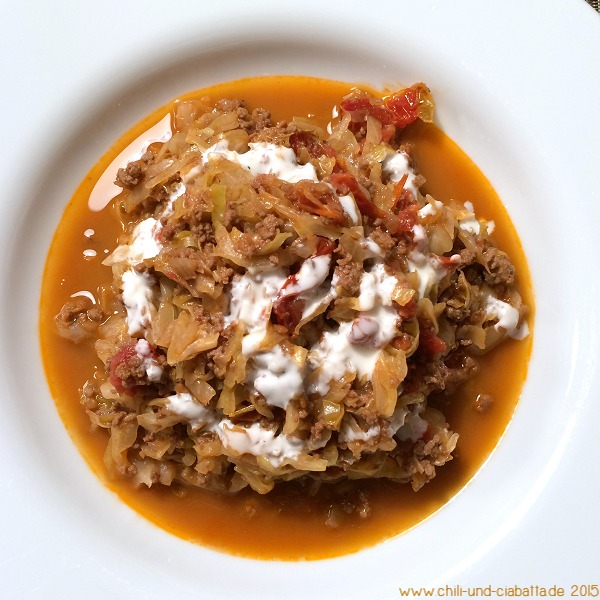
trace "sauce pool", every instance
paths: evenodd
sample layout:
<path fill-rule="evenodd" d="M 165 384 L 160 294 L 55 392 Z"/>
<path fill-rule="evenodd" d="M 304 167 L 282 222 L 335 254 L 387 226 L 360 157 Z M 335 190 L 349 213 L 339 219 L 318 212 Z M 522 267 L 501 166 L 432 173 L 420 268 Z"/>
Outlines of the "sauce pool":
<path fill-rule="evenodd" d="M 115 144 L 90 171 L 67 206 L 51 245 L 44 275 L 40 311 L 40 334 L 43 360 L 49 385 L 61 418 L 79 450 L 100 480 L 143 517 L 176 536 L 223 552 L 251 558 L 287 560 L 322 559 L 354 552 L 397 535 L 423 521 L 450 500 L 475 474 L 498 443 L 514 411 L 525 379 L 533 335 L 522 341 L 508 340 L 480 359 L 481 372 L 441 406 L 451 428 L 460 435 L 453 461 L 438 469 L 434 480 L 415 493 L 410 486 L 382 480 L 337 485 L 337 497 L 357 487 L 368 491 L 372 512 L 368 519 L 346 514 L 337 528 L 324 525 L 335 499 L 327 485 L 310 497 L 293 483 L 261 496 L 248 489 L 234 496 L 223 496 L 197 489 L 174 487 L 135 488 L 127 481 L 109 477 L 102 461 L 108 436 L 101 430 L 94 430 L 80 403 L 80 387 L 101 367 L 91 345 L 76 345 L 62 338 L 55 332 L 54 317 L 71 294 L 97 294 L 98 288 L 112 281 L 111 269 L 100 264 L 114 248 L 121 230 L 109 207 L 96 213 L 88 209 L 88 200 L 97 181 L 124 148 L 167 115 L 172 105 L 166 105 L 136 125 Z M 530 307 L 529 324 L 533 325 L 533 298 L 528 268 L 516 231 L 491 185 L 469 158 L 434 125 L 418 122 L 406 129 L 402 138 L 415 144 L 413 154 L 419 170 L 427 180 L 421 191 L 441 201 L 472 202 L 478 217 L 496 222 L 494 236 L 500 248 L 507 252 L 516 269 L 522 298 Z M 350 84 L 303 77 L 258 77 L 219 85 L 182 97 L 241 98 L 250 110 L 261 106 L 271 111 L 274 122 L 305 115 L 324 128 L 329 123 L 334 105 L 354 86 Z M 482 413 L 474 408 L 478 394 L 489 394 L 495 399 L 490 409 Z"/>

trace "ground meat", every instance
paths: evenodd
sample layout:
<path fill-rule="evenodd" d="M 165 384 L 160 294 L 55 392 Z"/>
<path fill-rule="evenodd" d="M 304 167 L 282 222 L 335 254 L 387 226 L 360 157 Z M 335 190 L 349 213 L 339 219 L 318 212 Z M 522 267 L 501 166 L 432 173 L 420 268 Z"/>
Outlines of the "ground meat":
<path fill-rule="evenodd" d="M 423 363 L 410 372 L 410 377 L 405 387 L 413 391 L 419 391 L 427 395 L 436 392 L 453 393 L 458 385 L 475 376 L 479 370 L 479 366 L 476 360 L 470 356 L 462 353 L 455 353 L 446 358 Z"/>
<path fill-rule="evenodd" d="M 484 273 L 484 280 L 490 285 L 498 285 L 509 286 L 514 284 L 515 269 L 507 255 L 502 251 L 494 247 L 490 247 L 484 252 L 484 256 L 487 262 L 487 269 Z"/>
<path fill-rule="evenodd" d="M 380 226 L 374 228 L 369 237 L 383 250 L 387 253 L 390 250 L 396 246 L 397 242 L 391 235 Z"/>
<path fill-rule="evenodd" d="M 107 363 L 107 368 L 110 374 L 110 381 L 116 387 L 118 391 L 123 391 L 123 389 L 135 389 L 139 386 L 147 386 L 156 383 L 156 381 L 150 381 L 147 369 L 149 360 L 153 366 L 164 367 L 166 363 L 166 357 L 158 352 L 155 348 L 151 348 L 151 356 L 141 356 L 136 349 L 136 341 L 125 343 L 118 351 Z"/>
<path fill-rule="evenodd" d="M 234 227 L 239 227 L 243 226 L 243 224 L 239 217 L 238 213 L 234 209 L 230 207 L 226 207 L 223 217 L 222 222 L 226 229 L 230 230 Z"/>
<path fill-rule="evenodd" d="M 170 278 L 183 285 L 186 282 L 192 282 L 199 275 L 205 275 L 210 273 L 214 264 L 214 257 L 208 255 L 197 248 L 189 247 L 178 247 L 176 246 L 163 249 L 154 265 L 155 270 L 165 274 Z"/>
<path fill-rule="evenodd" d="M 209 213 L 207 209 L 208 204 L 206 198 L 202 196 L 198 197 L 192 194 L 188 191 L 184 200 L 183 213 L 179 213 L 179 218 L 176 220 L 171 216 L 161 219 L 162 228 L 160 232 L 160 237 L 163 242 L 168 242 L 178 233 L 188 230 L 197 236 L 197 241 L 201 245 L 207 242 L 216 243 L 212 223 L 205 220 L 205 218 L 209 218 Z"/>
<path fill-rule="evenodd" d="M 444 291 L 438 301 L 446 303 L 445 312 L 446 318 L 453 323 L 459 323 L 468 318 L 471 312 L 471 303 L 467 301 L 463 287 L 458 277 L 452 277 L 450 285 Z"/>
<path fill-rule="evenodd" d="M 193 231 L 197 237 L 198 243 L 202 245 L 209 242 L 216 245 L 216 239 L 214 235 L 214 230 L 212 224 L 208 222 L 200 222 L 194 227 Z"/>
<path fill-rule="evenodd" d="M 439 434 L 435 434 L 432 438 L 427 440 L 423 439 L 419 440 L 415 443 L 414 450 L 415 458 L 421 462 L 421 465 L 426 467 L 426 473 L 429 467 L 433 468 L 434 466 L 443 464 L 451 457 L 444 442 L 440 438 Z M 433 469 L 433 475 L 435 475 L 435 469 Z"/>
<path fill-rule="evenodd" d="M 91 380 L 86 381 L 81 390 L 80 403 L 85 410 L 93 410 L 97 409 L 98 405 L 98 401 L 99 389 L 96 383 Z"/>
<path fill-rule="evenodd" d="M 152 188 L 150 194 L 153 199 L 158 203 L 164 203 L 168 202 L 169 198 L 169 193 L 164 185 L 157 185 Z"/>
<path fill-rule="evenodd" d="M 446 359 L 446 366 L 448 370 L 445 377 L 444 384 L 444 391 L 448 394 L 453 393 L 460 384 L 474 377 L 479 372 L 479 363 L 471 356 L 464 354 L 455 354 Z"/>
<path fill-rule="evenodd" d="M 231 112 L 243 107 L 243 102 L 238 99 L 220 99 L 215 105 L 217 109 L 223 112 Z"/>
<path fill-rule="evenodd" d="M 145 171 L 145 165 L 141 160 L 139 161 L 130 162 L 125 168 L 120 168 L 117 172 L 116 178 L 114 183 L 121 188 L 131 189 L 138 185 L 143 178 Z"/>
<path fill-rule="evenodd" d="M 362 264 L 353 261 L 351 254 L 342 250 L 337 251 L 342 254 L 337 260 L 337 265 L 333 274 L 338 278 L 338 285 L 344 289 L 348 295 L 353 296 L 358 294 L 363 272 L 363 268 Z"/>
<path fill-rule="evenodd" d="M 344 400 L 344 404 L 353 411 L 366 406 L 372 401 L 373 397 L 372 389 L 369 385 L 368 387 L 363 387 L 356 389 L 351 389 Z"/>
<path fill-rule="evenodd" d="M 270 112 L 266 110 L 261 108 L 257 108 L 252 111 L 251 120 L 255 132 L 257 132 L 272 126 L 271 117 Z"/>
<path fill-rule="evenodd" d="M 290 147 L 289 139 L 290 135 L 296 131 L 296 127 L 283 121 L 273 126 L 255 130 L 250 136 L 250 141 L 254 143 L 269 143 L 280 146 Z"/>
<path fill-rule="evenodd" d="M 276 235 L 282 231 L 284 226 L 284 221 L 278 217 L 272 214 L 263 215 L 254 228 L 250 228 L 241 236 L 236 248 L 246 256 L 252 256 L 261 253 L 266 244 L 272 241 Z"/>
<path fill-rule="evenodd" d="M 355 515 L 362 519 L 366 519 L 371 515 L 372 509 L 368 491 L 364 489 L 354 489 L 342 494 L 335 494 L 337 496 L 329 506 L 327 512 L 325 522 L 326 527 L 333 529 L 340 527 L 350 515 Z"/>
<path fill-rule="evenodd" d="M 55 317 L 56 326 L 59 334 L 66 339 L 78 343 L 95 336 L 100 324 L 104 319 L 104 315 L 101 309 L 92 305 L 90 299 L 83 297 L 77 297 L 68 300 Z"/>
<path fill-rule="evenodd" d="M 227 285 L 230 281 L 235 271 L 231 268 L 223 265 L 219 265 L 212 271 L 212 275 L 216 283 L 223 285 Z"/>
<path fill-rule="evenodd" d="M 470 250 L 463 248 L 458 253 L 460 257 L 461 261 L 460 263 L 463 268 L 473 263 L 475 259 L 475 254 Z"/>
<path fill-rule="evenodd" d="M 209 333 L 222 333 L 224 329 L 224 316 L 222 311 L 217 311 L 209 312 L 202 307 L 195 306 L 193 312 L 194 320 L 201 324 L 203 330 Z"/>
<path fill-rule="evenodd" d="M 245 129 L 251 128 L 253 124 L 251 120 L 250 114 L 242 100 L 236 99 L 222 99 L 217 102 L 216 107 L 219 110 L 225 113 L 230 112 L 236 112 L 237 114 L 239 126 Z"/>
<path fill-rule="evenodd" d="M 395 244 L 389 247 L 392 255 L 400 259 L 404 259 L 414 247 L 414 237 L 412 231 L 405 233 L 397 233 L 392 239 Z M 365 234 L 372 238 L 375 232 L 374 241 L 378 237 L 382 243 L 389 246 L 389 241 L 383 235 L 392 237 L 388 232 L 383 219 L 377 218 L 370 223 L 367 221 L 365 228 Z M 380 233 L 375 233 L 378 229 Z"/>

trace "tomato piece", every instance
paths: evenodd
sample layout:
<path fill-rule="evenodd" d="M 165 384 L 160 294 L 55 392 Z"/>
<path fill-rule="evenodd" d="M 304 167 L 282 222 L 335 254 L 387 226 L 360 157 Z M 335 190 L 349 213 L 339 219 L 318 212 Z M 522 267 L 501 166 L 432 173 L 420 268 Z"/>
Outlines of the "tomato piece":
<path fill-rule="evenodd" d="M 400 317 L 404 320 L 408 320 L 412 319 L 416 316 L 417 312 L 417 304 L 415 300 L 411 299 L 408 303 L 402 306 L 395 304 L 396 311 Z"/>
<path fill-rule="evenodd" d="M 418 209 L 417 205 L 411 205 L 395 214 L 386 213 L 384 220 L 384 222 L 390 234 L 395 235 L 411 232 L 414 226 L 418 224 Z"/>
<path fill-rule="evenodd" d="M 428 358 L 432 358 L 436 354 L 446 351 L 447 347 L 446 343 L 438 336 L 434 332 L 431 323 L 425 319 L 419 319 L 420 330 L 419 333 L 419 351 L 423 352 Z"/>
<path fill-rule="evenodd" d="M 332 254 L 335 249 L 336 245 L 335 241 L 325 237 L 319 236 L 318 235 L 319 239 L 315 253 L 314 252 L 313 257 L 326 255 L 327 254 Z"/>
<path fill-rule="evenodd" d="M 119 394 L 126 392 L 132 393 L 134 386 L 129 386 L 117 375 L 116 370 L 120 365 L 128 362 L 131 358 L 137 354 L 136 349 L 136 343 L 130 343 L 122 346 L 116 354 L 111 359 L 108 366 L 110 382 Z"/>
<path fill-rule="evenodd" d="M 329 177 L 329 181 L 337 193 L 343 195 L 352 194 L 359 210 L 363 215 L 375 218 L 385 218 L 388 213 L 376 206 L 363 190 L 354 176 L 347 172 L 332 173 Z"/>
<path fill-rule="evenodd" d="M 288 335 L 292 336 L 298 324 L 301 320 L 305 305 L 305 301 L 295 295 L 289 295 L 277 300 L 273 305 L 273 310 L 278 324 L 287 328 Z M 282 289 L 288 284 L 287 280 Z M 290 285 L 296 282 L 290 281 Z"/>
<path fill-rule="evenodd" d="M 384 105 L 382 105 L 380 99 L 378 104 L 377 99 L 367 98 L 351 98 L 341 102 L 341 108 L 351 114 L 353 121 L 360 122 L 365 121 L 368 114 L 380 121 L 382 125 L 390 125 L 394 123 L 394 114 Z"/>
<path fill-rule="evenodd" d="M 445 256 L 437 256 L 437 259 L 443 267 L 449 271 L 453 272 L 461 265 L 462 261 L 459 255 L 456 254 L 449 257 Z"/>
<path fill-rule="evenodd" d="M 297 274 L 291 274 L 284 282 L 273 305 L 273 312 L 276 318 L 277 324 L 282 325 L 288 329 L 288 334 L 292 336 L 301 319 L 304 309 L 305 301 L 297 296 L 301 293 L 301 291 L 285 294 L 281 293 L 290 286 L 296 285 L 298 282 Z M 332 254 L 335 248 L 335 242 L 327 238 L 319 236 L 316 250 L 310 258 Z"/>
<path fill-rule="evenodd" d="M 380 99 L 376 98 L 348 98 L 341 103 L 341 108 L 350 113 L 353 122 L 364 122 L 368 114 L 377 119 L 385 127 L 391 125 L 399 128 L 403 128 L 413 123 L 419 118 L 428 122 L 432 120 L 433 114 L 433 103 L 429 89 L 422 83 L 417 83 L 410 87 Z M 387 140 L 391 136 L 390 131 L 386 129 Z"/>
<path fill-rule="evenodd" d="M 312 133 L 305 131 L 299 131 L 292 134 L 289 139 L 290 144 L 296 155 L 298 156 L 302 148 L 306 148 L 311 158 L 319 158 L 324 155 L 332 158 L 336 157 L 336 151 L 328 144 L 320 140 Z"/>

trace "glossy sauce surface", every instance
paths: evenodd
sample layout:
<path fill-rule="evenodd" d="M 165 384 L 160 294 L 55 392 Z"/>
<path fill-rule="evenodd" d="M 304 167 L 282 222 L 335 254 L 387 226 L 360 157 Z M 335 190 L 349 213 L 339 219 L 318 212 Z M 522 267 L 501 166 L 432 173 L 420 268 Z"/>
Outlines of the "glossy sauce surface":
<path fill-rule="evenodd" d="M 474 475 L 498 442 L 513 414 L 526 374 L 533 335 L 520 342 L 509 340 L 481 359 L 481 371 L 476 378 L 466 383 L 442 408 L 452 429 L 460 434 L 454 460 L 437 470 L 436 478 L 415 494 L 410 486 L 378 481 L 356 484 L 368 489 L 372 510 L 370 519 L 347 515 L 336 529 L 324 525 L 334 499 L 324 485 L 315 497 L 309 497 L 293 484 L 262 497 L 249 490 L 228 498 L 196 489 L 169 488 L 135 489 L 127 482 L 109 477 L 102 462 L 107 437 L 104 431 L 93 431 L 89 420 L 79 403 L 81 385 L 101 367 L 91 346 L 75 345 L 57 336 L 53 318 L 71 294 L 87 290 L 95 295 L 98 287 L 113 280 L 110 268 L 100 266 L 107 251 L 114 249 L 120 227 L 109 208 L 93 213 L 88 208 L 88 198 L 98 178 L 123 148 L 166 115 L 170 107 L 163 107 L 132 128 L 105 155 L 82 182 L 66 209 L 50 249 L 43 282 L 40 323 L 42 353 L 50 388 L 60 414 L 75 443 L 98 477 L 133 509 L 162 528 L 186 540 L 229 553 L 253 558 L 286 560 L 319 559 L 354 552 L 398 534 L 425 519 L 451 499 Z M 515 265 L 523 300 L 533 309 L 533 297 L 526 260 L 512 223 L 489 182 L 463 152 L 435 126 L 418 123 L 408 128 L 403 137 L 416 145 L 413 153 L 420 171 L 428 181 L 421 190 L 442 201 L 472 202 L 478 217 L 496 221 L 494 236 L 500 248 L 506 251 Z M 216 86 L 188 95 L 244 99 L 250 109 L 261 106 L 270 110 L 274 121 L 307 115 L 324 127 L 331 118 L 332 107 L 353 87 L 349 84 L 298 77 L 273 77 L 239 81 Z M 495 400 L 490 410 L 482 414 L 475 410 L 475 399 L 481 393 L 490 394 Z M 84 256 L 85 250 L 95 250 L 96 256 Z M 533 310 L 527 319 L 533 326 Z"/>

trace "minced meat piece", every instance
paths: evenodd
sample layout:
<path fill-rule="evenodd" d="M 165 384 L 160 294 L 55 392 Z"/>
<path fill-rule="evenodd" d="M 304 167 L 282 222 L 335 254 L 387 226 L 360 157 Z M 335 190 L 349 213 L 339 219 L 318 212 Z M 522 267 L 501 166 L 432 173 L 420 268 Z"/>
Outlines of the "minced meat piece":
<path fill-rule="evenodd" d="M 344 289 L 347 295 L 352 296 L 357 294 L 359 290 L 362 277 L 364 270 L 362 264 L 353 261 L 352 255 L 350 253 L 341 251 L 343 252 L 337 260 L 337 265 L 335 269 L 334 276 L 337 277 L 337 284 Z"/>
<path fill-rule="evenodd" d="M 498 285 L 509 286 L 514 284 L 515 269 L 507 255 L 502 251 L 494 247 L 489 247 L 484 253 L 487 263 L 487 269 L 484 273 L 484 280 L 490 285 Z"/>
<path fill-rule="evenodd" d="M 257 254 L 261 254 L 264 247 L 275 238 L 276 235 L 282 231 L 285 224 L 283 220 L 272 214 L 266 214 L 253 228 L 249 228 L 245 233 L 241 235 L 237 247 L 245 256 L 251 256 Z"/>
<path fill-rule="evenodd" d="M 385 229 L 380 226 L 374 228 L 369 237 L 385 252 L 387 252 L 396 246 L 397 242 Z"/>
<path fill-rule="evenodd" d="M 127 189 L 132 189 L 140 183 L 144 176 L 144 163 L 141 161 L 135 161 L 130 163 L 124 168 L 118 169 L 115 182 L 117 186 Z"/>
<path fill-rule="evenodd" d="M 76 343 L 79 343 L 94 336 L 104 318 L 104 314 L 99 307 L 91 305 L 91 301 L 86 297 L 78 296 L 66 302 L 55 318 L 58 332 L 61 336 Z"/>

